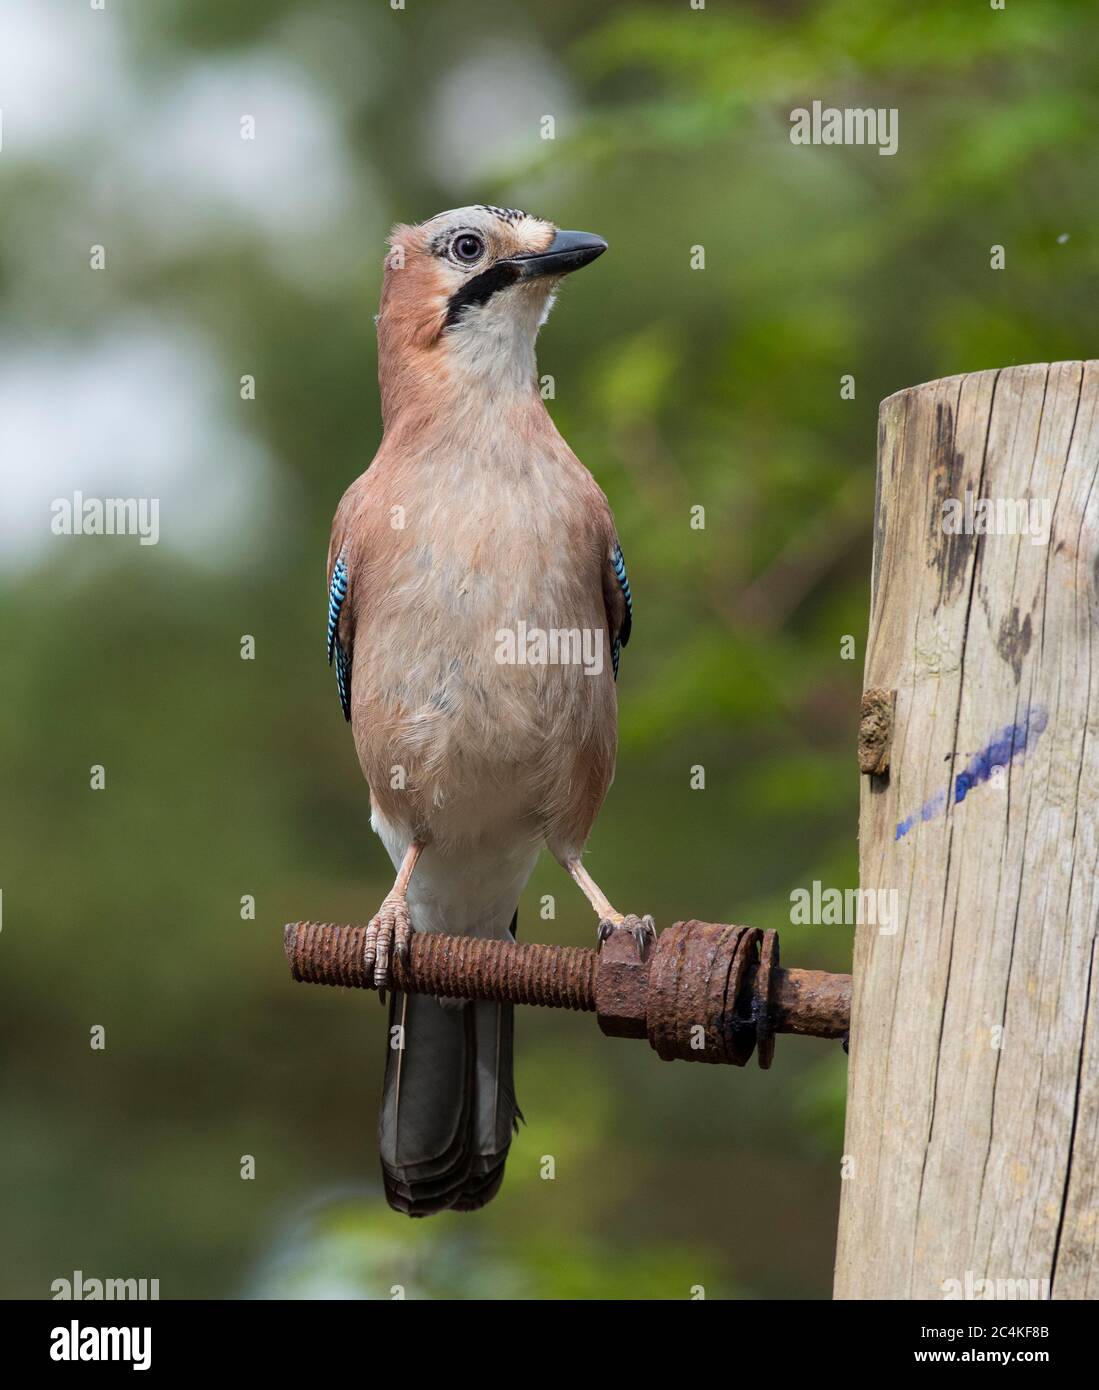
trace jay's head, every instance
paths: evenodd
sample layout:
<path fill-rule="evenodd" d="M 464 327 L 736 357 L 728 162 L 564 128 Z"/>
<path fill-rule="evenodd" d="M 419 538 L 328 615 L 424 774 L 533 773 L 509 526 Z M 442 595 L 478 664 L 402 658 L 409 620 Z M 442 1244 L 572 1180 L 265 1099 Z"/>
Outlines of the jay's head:
<path fill-rule="evenodd" d="M 478 377 L 488 384 L 529 383 L 533 375 L 535 338 L 550 309 L 563 276 L 591 262 L 606 249 L 606 241 L 588 233 L 560 231 L 551 223 L 518 210 L 479 205 L 446 212 L 415 226 L 396 226 L 390 237 L 378 323 L 380 363 L 384 382 L 387 366 L 424 378 L 442 373 L 469 386 Z"/>

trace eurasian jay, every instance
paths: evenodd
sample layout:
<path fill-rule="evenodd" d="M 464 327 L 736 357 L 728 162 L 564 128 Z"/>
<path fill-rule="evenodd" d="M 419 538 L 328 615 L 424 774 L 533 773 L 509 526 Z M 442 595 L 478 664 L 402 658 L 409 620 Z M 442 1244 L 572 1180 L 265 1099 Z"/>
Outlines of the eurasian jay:
<path fill-rule="evenodd" d="M 343 496 L 334 520 L 329 551 L 328 654 L 371 797 L 371 823 L 391 857 L 397 877 L 366 933 L 366 964 L 381 989 L 389 985 L 391 956 L 408 952 L 412 930 L 505 937 L 515 931 L 518 900 L 544 844 L 573 877 L 598 915 L 600 944 L 620 926 L 632 932 L 643 952 L 653 921 L 617 913 L 581 863 L 581 853 L 613 776 L 617 739 L 615 678 L 631 628 L 631 591 L 608 500 L 554 426 L 539 392 L 534 344 L 563 276 L 602 255 L 607 243 L 513 209 L 473 205 L 391 233 L 377 321 L 383 437 L 375 459 Z M 390 999 L 390 1039 L 379 1128 L 384 1185 L 390 1205 L 411 1215 L 479 1208 L 497 1192 L 519 1110 L 513 1093 L 512 1006 L 397 994 Z"/>

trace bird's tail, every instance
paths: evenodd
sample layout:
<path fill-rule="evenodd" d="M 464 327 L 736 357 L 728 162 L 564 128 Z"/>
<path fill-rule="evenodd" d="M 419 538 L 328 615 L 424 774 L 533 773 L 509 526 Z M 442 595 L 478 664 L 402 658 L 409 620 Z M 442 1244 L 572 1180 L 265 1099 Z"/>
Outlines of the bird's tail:
<path fill-rule="evenodd" d="M 520 1115 L 513 1093 L 513 1006 L 486 1001 L 457 1004 L 427 996 L 395 993 L 390 1006 L 387 1062 L 379 1127 L 380 1152 L 385 1190 L 390 1207 L 413 1216 L 426 1216 L 445 1209 L 475 1210 L 489 1201 L 499 1188 L 512 1135 Z"/>

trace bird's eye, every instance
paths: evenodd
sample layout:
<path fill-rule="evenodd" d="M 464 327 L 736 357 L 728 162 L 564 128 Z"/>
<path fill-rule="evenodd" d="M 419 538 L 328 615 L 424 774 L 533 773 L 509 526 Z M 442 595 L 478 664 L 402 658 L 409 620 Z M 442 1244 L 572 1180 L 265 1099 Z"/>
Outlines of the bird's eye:
<path fill-rule="evenodd" d="M 457 259 L 466 263 L 471 263 L 477 260 L 484 252 L 484 244 L 481 238 L 471 233 L 464 233 L 456 237 L 452 245 L 452 252 Z"/>

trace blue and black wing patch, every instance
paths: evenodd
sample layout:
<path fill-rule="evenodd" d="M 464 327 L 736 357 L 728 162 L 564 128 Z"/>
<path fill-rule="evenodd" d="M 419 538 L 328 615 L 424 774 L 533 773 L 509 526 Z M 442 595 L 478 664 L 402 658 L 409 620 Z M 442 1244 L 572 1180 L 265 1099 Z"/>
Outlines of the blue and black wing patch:
<path fill-rule="evenodd" d="M 616 543 L 611 562 L 615 577 L 625 602 L 625 616 L 618 634 L 614 638 L 612 644 L 612 662 L 615 679 L 618 674 L 621 648 L 628 643 L 632 628 L 632 594 L 621 547 Z"/>
<path fill-rule="evenodd" d="M 339 640 L 339 621 L 348 590 L 348 573 L 345 559 L 342 552 L 334 564 L 328 599 L 327 644 L 327 658 L 330 665 L 335 661 L 337 684 L 340 701 L 346 721 L 350 722 L 351 654 Z"/>
<path fill-rule="evenodd" d="M 341 645 L 336 648 L 336 672 L 339 697 L 346 721 L 350 723 L 350 711 L 351 661 Z"/>

